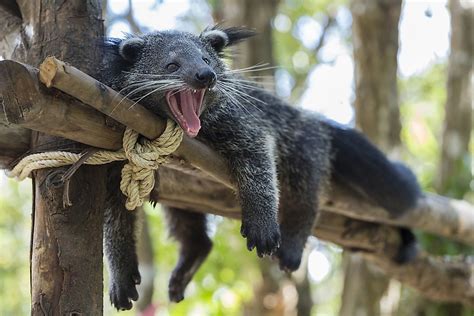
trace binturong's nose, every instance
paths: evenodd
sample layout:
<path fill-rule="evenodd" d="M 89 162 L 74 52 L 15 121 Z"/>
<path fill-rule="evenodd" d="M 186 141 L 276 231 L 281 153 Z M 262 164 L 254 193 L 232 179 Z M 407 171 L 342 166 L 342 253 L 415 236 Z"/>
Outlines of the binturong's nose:
<path fill-rule="evenodd" d="M 204 88 L 209 88 L 213 87 L 216 81 L 217 77 L 215 73 L 209 68 L 203 68 L 205 69 L 201 69 L 196 72 L 195 77 L 196 82 Z"/>

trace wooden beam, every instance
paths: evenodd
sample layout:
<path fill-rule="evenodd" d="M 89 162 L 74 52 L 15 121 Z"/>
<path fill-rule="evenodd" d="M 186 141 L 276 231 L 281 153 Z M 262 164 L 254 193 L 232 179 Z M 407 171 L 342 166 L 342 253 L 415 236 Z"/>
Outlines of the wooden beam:
<path fill-rule="evenodd" d="M 398 251 L 400 244 L 400 235 L 396 227 L 389 225 L 363 221 L 332 212 L 327 209 L 327 205 L 322 205 L 312 234 L 320 239 L 331 242 L 348 249 L 358 249 L 364 257 L 380 266 L 388 275 L 397 279 L 420 291 L 422 295 L 432 299 L 453 302 L 459 302 L 474 307 L 474 284 L 472 280 L 474 276 L 474 258 L 459 258 L 455 260 L 440 257 L 436 258 L 421 252 L 414 261 L 403 265 L 396 265 L 392 259 Z M 236 219 L 240 218 L 240 208 L 233 192 L 214 181 L 168 168 L 162 168 L 159 172 L 160 184 L 152 194 L 155 199 L 164 204 L 187 209 L 203 213 L 209 213 Z"/>
<path fill-rule="evenodd" d="M 56 91 L 52 95 L 38 83 L 36 70 L 12 61 L 0 61 L 0 96 L 2 100 L 3 111 L 0 111 L 0 124 L 16 127 L 13 123 L 54 135 L 61 136 L 94 146 L 109 149 L 118 149 L 123 128 L 120 124 L 110 124 L 104 115 Z M 464 201 L 454 200 L 429 194 L 419 200 L 418 207 L 399 218 L 390 218 L 386 211 L 338 184 L 333 184 L 331 192 L 323 201 L 324 207 L 329 211 L 357 219 L 419 229 L 463 242 L 474 246 L 474 206 Z M 158 136 L 164 121 L 136 105 L 130 108 L 134 101 L 123 99 L 119 94 L 69 65 L 55 61 L 52 67 L 58 68 L 50 79 L 46 80 L 49 84 L 73 93 L 80 99 L 107 113 L 111 113 L 116 103 L 107 104 L 106 100 L 116 100 L 126 107 L 135 120 L 127 120 L 131 128 L 143 129 L 142 122 L 146 122 L 144 126 L 157 125 L 149 128 Z M 185 137 L 175 154 L 180 158 L 177 162 L 178 166 L 193 165 L 207 174 L 194 170 L 203 178 L 209 178 L 209 175 L 227 187 L 232 187 L 225 161 L 208 147 L 194 139 Z M 0 142 L 9 143 L 8 135 L 2 135 L 0 129 Z M 18 86 L 26 87 L 32 91 L 30 97 L 26 94 Z M 125 122 L 121 114 L 114 117 Z M 87 91 L 83 97 L 81 91 Z M 2 112 L 7 114 L 2 116 Z"/>
<path fill-rule="evenodd" d="M 164 119 L 157 116 L 138 104 L 126 98 L 110 88 L 72 66 L 65 63 L 53 57 L 47 59 L 40 65 L 40 79 L 46 86 L 56 88 L 66 93 L 75 97 L 103 113 L 110 116 L 119 122 L 131 128 L 150 139 L 154 139 L 161 135 L 164 130 L 166 123 Z M 227 164 L 215 153 L 211 149 L 194 139 L 190 138 L 185 135 L 180 146 L 176 151 L 177 155 L 189 162 L 193 165 L 205 171 L 227 186 L 231 186 Z"/>
<path fill-rule="evenodd" d="M 23 135 L 18 126 L 33 130 L 78 141 L 88 145 L 113 150 L 121 148 L 124 126 L 115 123 L 104 115 L 57 90 L 48 89 L 38 82 L 38 69 L 10 60 L 0 61 L 0 103 L 2 107 L 0 113 L 0 124 L 6 127 L 16 127 L 11 130 Z M 9 139 L 1 138 L 5 142 Z"/>
<path fill-rule="evenodd" d="M 404 270 L 389 263 L 399 244 L 397 229 L 390 225 L 398 225 L 419 228 L 473 245 L 474 241 L 471 237 L 474 231 L 474 224 L 472 218 L 474 207 L 466 202 L 455 201 L 430 195 L 420 199 L 419 207 L 408 213 L 405 217 L 397 219 L 389 219 L 385 211 L 371 204 L 361 197 L 339 185 L 334 184 L 331 191 L 320 207 L 327 214 L 319 218 L 315 234 L 323 239 L 334 242 L 344 247 L 363 249 L 366 253 L 375 254 L 381 258 L 379 264 L 387 269 L 389 274 L 391 268 L 403 280 L 403 276 L 398 272 Z M 236 202 L 234 193 L 230 186 L 229 176 L 223 160 L 205 145 L 193 139 L 186 138 L 177 153 L 178 158 L 172 164 L 160 169 L 160 186 L 154 193 L 163 204 L 185 208 L 200 212 L 212 213 L 233 218 L 240 218 L 240 210 Z M 443 300 L 470 302 L 472 290 L 472 285 L 464 295 L 457 292 L 450 293 L 448 279 L 443 273 L 450 273 L 450 269 L 437 259 L 423 255 L 415 260 L 417 266 L 411 273 L 421 273 L 424 268 L 441 274 L 438 279 L 440 288 L 444 286 Z M 366 228 L 360 236 L 356 230 L 346 231 L 347 225 Z M 77 140 L 86 139 L 82 132 L 74 133 L 66 132 Z M 109 111 L 106 102 L 100 101 L 92 106 Z M 27 124 L 28 115 L 15 115 L 21 124 Z M 88 89 L 97 88 L 99 96 L 104 92 L 103 85 L 93 84 Z M 104 89 L 113 95 L 104 97 L 110 101 L 117 97 L 115 91 Z M 131 123 L 133 129 L 141 119 L 141 115 L 148 115 L 146 111 L 142 111 L 137 120 Z M 188 168 L 190 163 L 211 174 L 211 178 L 200 170 Z M 426 285 L 414 282 L 413 286 L 422 290 Z M 33 107 L 37 104 L 44 108 L 45 102 L 29 102 Z M 92 117 L 103 115 L 94 111 L 87 114 Z M 82 99 L 95 104 L 96 97 Z M 461 271 L 467 271 L 473 267 L 467 263 Z M 102 133 L 112 133 L 101 125 Z M 71 107 L 67 102 L 62 102 L 60 106 Z M 68 125 L 58 119 L 56 123 L 60 125 Z M 2 106 L 10 108 L 10 100 Z M 42 98 L 42 89 L 39 89 L 38 98 Z M 78 89 L 76 97 L 82 98 Z M 67 116 L 60 116 L 60 120 L 65 120 Z M 359 221 L 362 218 L 373 223 Z M 91 80 L 81 75 L 82 80 Z M 107 138 L 103 138 L 100 142 L 107 142 Z M 66 83 L 61 89 L 68 89 Z M 56 132 L 57 128 L 47 127 Z M 41 113 L 40 109 L 35 109 L 36 113 Z M 454 216 L 445 212 L 455 212 Z M 84 105 L 75 103 L 74 107 Z M 432 269 L 434 265 L 442 268 Z M 59 100 L 65 97 L 57 95 Z M 320 218 L 332 219 L 324 221 Z M 439 223 L 440 219 L 447 221 Z M 106 125 L 104 119 L 101 124 Z M 182 155 L 186 159 L 179 159 Z M 94 124 L 91 129 L 97 128 Z M 16 105 L 22 106 L 21 102 Z"/>

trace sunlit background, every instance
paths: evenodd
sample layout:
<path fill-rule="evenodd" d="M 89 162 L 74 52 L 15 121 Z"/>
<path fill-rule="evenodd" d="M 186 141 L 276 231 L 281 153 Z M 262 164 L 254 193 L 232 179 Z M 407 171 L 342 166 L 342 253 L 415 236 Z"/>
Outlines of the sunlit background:
<path fill-rule="evenodd" d="M 322 1 L 337 10 L 335 27 L 331 28 L 315 60 L 311 54 L 323 30 L 320 8 L 314 1 L 284 0 L 273 22 L 275 50 L 285 52 L 276 56 L 278 68 L 275 72 L 276 91 L 283 98 L 290 100 L 297 106 L 321 113 L 341 123 L 352 125 L 354 120 L 353 102 L 354 96 L 354 68 L 350 38 L 351 28 L 351 15 L 346 1 Z M 403 159 L 414 168 L 425 189 L 431 190 L 439 148 L 443 104 L 445 100 L 445 74 L 449 50 L 450 19 L 445 0 L 424 1 L 406 0 L 403 6 L 399 30 L 400 46 L 398 59 L 400 99 L 403 128 L 402 132 L 405 149 Z M 155 252 L 155 294 L 153 300 L 157 315 L 240 315 L 252 298 L 254 287 L 261 279 L 258 260 L 254 253 L 248 253 L 243 239 L 239 234 L 239 223 L 215 218 L 211 223 L 215 246 L 210 256 L 186 292 L 186 300 L 178 304 L 169 304 L 167 297 L 167 282 L 177 258 L 177 246 L 168 239 L 160 211 L 148 207 L 147 211 Z M 0 254 L 0 315 L 24 315 L 29 313 L 29 273 L 28 269 L 31 191 L 29 180 L 18 183 L 1 174 L 0 179 L 0 246 L 2 250 Z M 137 28 L 144 32 L 153 30 L 178 29 L 198 33 L 206 26 L 214 23 L 212 19 L 213 1 L 153 0 L 108 0 L 106 12 L 107 35 L 120 38 Z M 338 247 L 311 239 L 307 246 L 307 268 L 314 304 L 313 315 L 336 315 L 339 307 L 342 286 L 341 251 Z M 283 292 L 283 297 L 289 301 L 297 294 L 293 284 L 289 281 Z M 297 48 L 286 45 L 285 38 L 290 35 L 301 44 Z M 114 314 L 107 299 L 104 304 L 107 314 Z M 125 18 L 132 3 L 132 23 Z M 284 275 L 275 267 L 270 267 L 271 273 Z M 305 77 L 304 82 L 297 82 L 295 74 Z M 279 303 L 269 297 L 266 303 L 271 305 Z M 294 278 L 305 272 L 299 271 Z"/>

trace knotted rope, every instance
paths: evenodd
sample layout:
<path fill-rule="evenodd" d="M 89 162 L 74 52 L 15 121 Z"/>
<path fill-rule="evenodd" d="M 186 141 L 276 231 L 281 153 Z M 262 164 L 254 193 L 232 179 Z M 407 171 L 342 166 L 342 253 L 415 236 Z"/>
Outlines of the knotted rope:
<path fill-rule="evenodd" d="M 116 161 L 129 160 L 122 170 L 120 188 L 123 193 L 127 198 L 126 207 L 129 210 L 133 210 L 137 207 L 142 205 L 154 186 L 155 182 L 154 171 L 158 169 L 160 165 L 164 163 L 169 155 L 175 151 L 180 145 L 183 135 L 183 131 L 175 122 L 168 120 L 165 130 L 160 137 L 152 141 L 145 139 L 138 141 L 139 134 L 133 130 L 128 128 L 125 131 L 123 138 L 123 148 L 117 151 L 98 151 L 85 160 L 84 164 L 95 165 L 100 165 Z M 24 179 L 33 171 L 39 169 L 65 166 L 74 164 L 80 160 L 83 154 L 60 151 L 47 152 L 29 155 L 21 160 L 11 171 L 6 174 L 10 177 L 16 177 L 20 180 Z"/>

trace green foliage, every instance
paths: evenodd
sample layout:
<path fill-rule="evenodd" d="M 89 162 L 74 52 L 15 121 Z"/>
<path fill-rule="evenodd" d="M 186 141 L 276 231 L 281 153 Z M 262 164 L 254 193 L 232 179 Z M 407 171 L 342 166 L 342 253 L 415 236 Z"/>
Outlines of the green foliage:
<path fill-rule="evenodd" d="M 440 141 L 442 124 L 444 117 L 443 107 L 446 96 L 445 83 L 446 77 L 446 69 L 445 64 L 436 64 L 426 71 L 420 74 L 415 75 L 409 78 L 400 80 L 399 84 L 400 94 L 400 108 L 402 124 L 402 141 L 408 150 L 408 154 L 404 160 L 408 162 L 415 172 L 424 189 L 426 190 L 433 191 L 434 182 L 440 149 Z"/>
<path fill-rule="evenodd" d="M 402 140 L 408 152 L 404 158 L 415 171 L 425 191 L 434 191 L 434 182 L 439 162 L 442 130 L 444 115 L 444 105 L 446 98 L 446 63 L 434 64 L 424 72 L 399 81 L 402 127 Z M 418 236 L 425 250 L 437 255 L 447 255 L 474 254 L 474 248 L 432 234 L 420 233 Z M 455 192 L 465 192 L 470 188 L 456 186 L 459 182 L 454 181 L 450 191 Z"/>
<path fill-rule="evenodd" d="M 298 35 L 301 30 L 303 24 L 317 24 L 322 29 L 330 16 L 334 18 L 339 10 L 346 7 L 348 1 L 344 0 L 330 1 L 332 0 L 313 0 L 309 1 L 301 0 L 283 0 L 280 5 L 277 16 L 274 20 L 274 31 L 273 33 L 274 45 L 273 49 L 276 62 L 278 66 L 286 70 L 294 80 L 293 99 L 297 99 L 304 91 L 307 74 L 320 62 L 318 54 L 318 48 L 314 45 L 306 46 Z M 333 23 L 333 27 L 337 27 L 337 23 Z M 278 27 L 279 23 L 282 27 Z"/>
<path fill-rule="evenodd" d="M 29 245 L 31 225 L 31 181 L 26 180 L 20 183 L 13 180 L 9 180 L 4 183 L 4 179 L 0 179 L 0 250 L 0 290 L 0 315 L 24 315 L 29 314 L 30 309 L 29 262 Z"/>
<path fill-rule="evenodd" d="M 162 312 L 166 315 L 240 315 L 244 305 L 253 298 L 253 285 L 258 283 L 261 278 L 257 263 L 258 258 L 255 253 L 251 253 L 246 250 L 245 241 L 239 234 L 239 222 L 213 217 L 211 221 L 213 227 L 218 221 L 218 226 L 213 237 L 214 247 L 209 256 L 187 289 L 185 300 L 178 304 L 169 303 L 167 294 L 168 280 L 177 261 L 178 253 L 178 248 L 176 243 L 168 238 L 164 221 L 161 210 L 147 207 L 146 212 L 150 229 L 150 233 L 154 246 L 154 257 L 157 274 L 155 281 L 155 292 L 153 302 L 158 305 L 158 312 Z M 106 314 L 111 315 L 117 314 L 109 306 L 107 300 L 104 305 L 108 309 Z M 122 312 L 116 315 L 127 315 Z"/>

